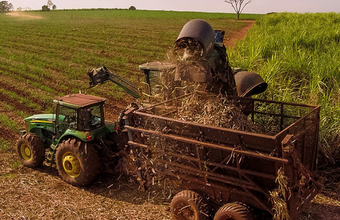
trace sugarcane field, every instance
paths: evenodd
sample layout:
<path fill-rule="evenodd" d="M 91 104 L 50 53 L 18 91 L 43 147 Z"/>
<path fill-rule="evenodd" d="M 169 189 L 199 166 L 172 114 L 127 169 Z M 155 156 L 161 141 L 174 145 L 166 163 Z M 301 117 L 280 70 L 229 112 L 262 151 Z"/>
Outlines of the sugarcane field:
<path fill-rule="evenodd" d="M 139 10 L 131 9 L 56 9 L 51 3 L 41 10 L 11 11 L 0 13 L 0 194 L 0 219 L 102 219 L 247 220 L 265 219 L 286 220 L 335 220 L 340 219 L 340 101 L 338 97 L 340 89 L 340 54 L 338 50 L 340 39 L 340 13 L 293 13 L 241 14 L 241 19 L 235 19 L 235 14 L 223 13 Z"/>

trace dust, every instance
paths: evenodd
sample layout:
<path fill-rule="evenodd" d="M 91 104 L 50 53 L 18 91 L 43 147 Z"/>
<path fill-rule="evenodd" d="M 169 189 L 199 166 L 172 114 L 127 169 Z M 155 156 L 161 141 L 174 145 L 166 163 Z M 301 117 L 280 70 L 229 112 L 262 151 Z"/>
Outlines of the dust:
<path fill-rule="evenodd" d="M 24 12 L 10 12 L 8 13 L 5 14 L 9 16 L 24 18 L 27 19 L 40 19 L 44 18 L 42 16 L 32 15 L 29 14 Z"/>

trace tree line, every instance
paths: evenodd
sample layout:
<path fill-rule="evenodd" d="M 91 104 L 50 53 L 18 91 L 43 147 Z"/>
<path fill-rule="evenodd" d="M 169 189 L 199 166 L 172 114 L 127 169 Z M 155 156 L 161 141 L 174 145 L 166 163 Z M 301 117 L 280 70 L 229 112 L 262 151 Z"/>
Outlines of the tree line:
<path fill-rule="evenodd" d="M 13 4 L 8 2 L 9 1 L 1 1 L 0 4 L 0 12 L 2 13 L 6 13 L 14 9 Z"/>
<path fill-rule="evenodd" d="M 14 10 L 14 8 L 13 4 L 8 2 L 9 1 L 0 1 L 0 13 L 6 13 Z M 50 11 L 52 9 L 54 10 L 58 7 L 50 0 L 48 0 L 46 5 L 43 5 L 42 7 L 42 11 Z M 16 10 L 19 11 L 23 10 L 22 9 L 22 7 L 20 7 Z"/>
<path fill-rule="evenodd" d="M 239 19 L 242 12 L 246 5 L 248 5 L 253 0 L 223 0 L 227 3 L 230 4 L 236 13 L 237 15 L 237 19 Z M 0 4 L 0 12 L 2 13 L 6 13 L 14 9 L 13 4 L 8 2 L 9 1 L 1 1 Z M 54 10 L 58 7 L 50 0 L 48 0 L 46 5 L 43 5 L 42 7 L 42 11 L 49 11 L 52 9 Z M 135 10 L 137 9 L 133 6 L 132 6 L 128 9 L 131 10 Z M 21 11 L 22 8 L 20 7 L 19 6 L 18 11 Z"/>

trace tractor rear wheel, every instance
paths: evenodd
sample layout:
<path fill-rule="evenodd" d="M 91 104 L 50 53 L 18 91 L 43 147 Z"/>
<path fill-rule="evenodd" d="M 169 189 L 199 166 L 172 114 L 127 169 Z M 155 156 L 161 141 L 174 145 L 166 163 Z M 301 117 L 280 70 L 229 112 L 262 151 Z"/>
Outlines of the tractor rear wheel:
<path fill-rule="evenodd" d="M 24 166 L 28 167 L 33 168 L 40 166 L 43 162 L 45 158 L 45 150 L 43 141 L 41 140 L 39 136 L 33 133 L 26 133 L 19 138 L 16 144 L 16 150 L 19 156 L 20 161 L 22 162 Z"/>
<path fill-rule="evenodd" d="M 177 220 L 204 220 L 209 218 L 209 210 L 208 205 L 203 197 L 199 194 L 193 191 L 189 190 L 184 190 L 175 195 L 171 202 L 170 206 L 172 219 Z"/>
<path fill-rule="evenodd" d="M 98 154 L 93 145 L 88 143 L 83 142 L 77 139 L 71 138 L 62 142 L 57 148 L 55 160 L 59 174 L 64 181 L 71 184 L 75 186 L 85 186 L 91 183 L 98 175 L 100 170 Z"/>
<path fill-rule="evenodd" d="M 254 218 L 247 205 L 244 204 L 239 202 L 235 202 L 233 203 L 228 203 L 221 207 L 216 213 L 214 217 L 214 220 L 253 220 Z"/>

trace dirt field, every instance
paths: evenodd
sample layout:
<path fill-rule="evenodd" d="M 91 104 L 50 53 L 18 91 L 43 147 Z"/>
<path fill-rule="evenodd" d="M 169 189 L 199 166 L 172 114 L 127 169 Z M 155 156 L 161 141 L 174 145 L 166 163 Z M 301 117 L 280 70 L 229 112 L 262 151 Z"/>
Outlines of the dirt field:
<path fill-rule="evenodd" d="M 241 29 L 240 31 L 233 33 L 232 34 L 233 37 L 232 38 L 228 38 L 224 39 L 224 43 L 227 48 L 232 47 L 234 46 L 237 40 L 241 40 L 247 33 L 247 32 L 252 26 L 255 22 L 256 21 L 250 20 L 246 22 L 248 22 L 248 25 Z"/>
<path fill-rule="evenodd" d="M 26 19 L 42 19 L 42 18 L 41 16 L 37 16 L 31 15 L 25 13 L 19 12 L 21 13 L 16 12 L 13 12 L 5 14 L 11 16 L 20 17 Z"/>
<path fill-rule="evenodd" d="M 24 167 L 18 160 L 14 148 L 0 150 L 0 219 L 149 219 L 153 220 L 170 219 L 168 205 L 176 191 L 163 184 L 154 186 L 147 192 L 141 190 L 135 180 L 130 177 L 105 174 L 101 174 L 98 180 L 94 182 L 91 186 L 84 188 L 74 187 L 66 183 L 59 177 L 56 169 L 44 166 L 38 169 L 32 169 Z M 332 167 L 328 167 L 320 171 L 326 178 L 325 189 L 315 198 L 307 211 L 300 216 L 300 219 L 318 219 L 333 220 L 340 219 L 340 168 Z M 129 100 L 119 100 L 120 105 L 116 107 L 115 102 L 108 102 L 107 111 L 109 120 L 115 120 L 121 110 L 127 105 Z M 12 146 L 18 137 L 18 134 L 14 133 L 0 125 L 1 136 L 8 140 L 13 140 Z M 239 33 L 235 34 L 235 38 L 227 39 L 226 46 L 232 46 L 237 39 L 241 39 L 254 22 L 249 22 L 249 26 L 245 28 Z M 23 107 L 19 102 L 14 105 L 19 109 Z M 0 97 L 0 102 L 5 101 L 6 97 Z M 12 120 L 22 120 L 13 116 Z M 0 104 L 0 111 L 6 111 L 2 109 Z M 25 111 L 31 111 L 26 108 Z"/>

